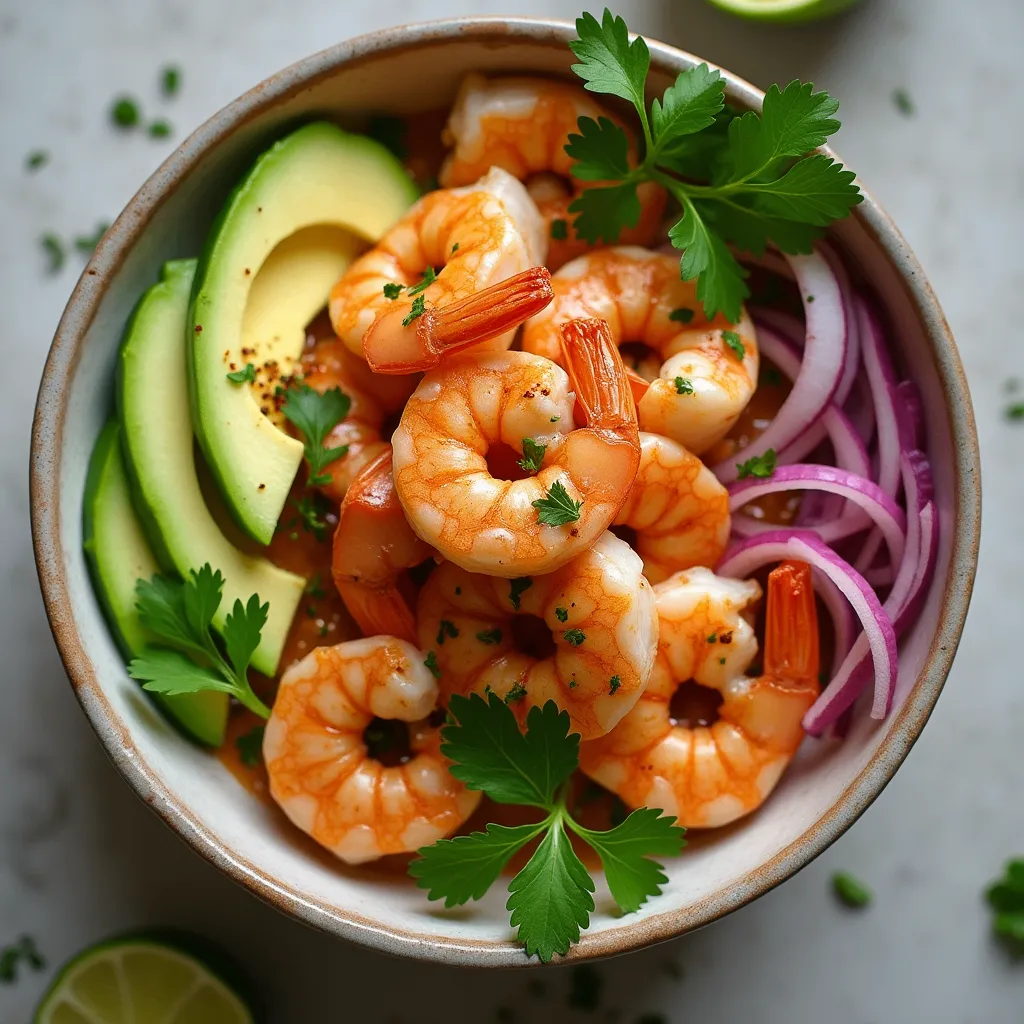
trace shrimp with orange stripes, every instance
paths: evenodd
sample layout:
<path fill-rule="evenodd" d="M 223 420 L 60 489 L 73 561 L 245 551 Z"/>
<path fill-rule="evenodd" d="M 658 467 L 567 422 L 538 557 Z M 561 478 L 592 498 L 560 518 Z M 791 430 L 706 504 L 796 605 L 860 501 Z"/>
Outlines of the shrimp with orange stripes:
<path fill-rule="evenodd" d="M 620 796 L 629 807 L 653 806 L 677 817 L 680 826 L 709 828 L 723 826 L 757 809 L 768 797 L 803 740 L 802 718 L 818 695 L 819 647 L 816 608 L 810 568 L 803 562 L 785 562 L 769 574 L 763 673 L 754 679 L 744 674 L 757 653 L 757 640 L 744 611 L 761 596 L 758 583 L 717 577 L 706 568 L 680 573 L 655 586 L 659 623 L 659 652 L 646 690 L 635 706 L 608 735 L 581 745 L 580 765 L 585 774 Z M 693 725 L 673 720 L 672 701 L 680 684 L 691 681 L 716 693 L 722 699 L 714 723 Z"/>
<path fill-rule="evenodd" d="M 488 79 L 475 72 L 464 78 L 442 137 L 450 150 L 438 178 L 444 187 L 469 184 L 495 165 L 523 181 L 541 212 L 549 242 L 546 265 L 553 270 L 592 247 L 573 236 L 569 207 L 585 185 L 571 175 L 572 159 L 564 150 L 571 134 L 579 132 L 579 118 L 608 119 L 627 132 L 629 164 L 636 164 L 636 144 L 628 128 L 611 112 L 598 104 L 581 86 L 561 81 L 517 76 Z M 637 224 L 622 231 L 621 242 L 646 245 L 654 243 L 667 193 L 654 182 L 639 185 L 640 215 Z"/>
<path fill-rule="evenodd" d="M 363 356 L 374 370 L 385 373 L 408 373 L 436 366 L 444 353 L 472 344 L 492 350 L 507 350 L 522 319 L 513 314 L 508 324 L 495 314 L 494 295 L 481 299 L 479 293 L 536 267 L 523 285 L 527 289 L 546 288 L 547 272 L 542 266 L 547 251 L 539 211 L 521 184 L 514 177 L 495 167 L 475 184 L 432 192 L 422 197 L 375 246 L 350 264 L 330 293 L 328 308 L 334 330 L 353 353 Z M 482 337 L 466 327 L 487 318 L 490 330 Z"/>
<path fill-rule="evenodd" d="M 510 578 L 554 571 L 590 547 L 613 522 L 634 483 L 640 456 L 636 411 L 622 361 L 603 321 L 570 322 L 563 326 L 563 356 L 569 374 L 548 359 L 519 351 L 449 358 L 439 369 L 426 375 L 408 402 L 393 437 L 395 485 L 412 530 L 443 557 L 471 571 Z M 503 449 L 524 454 L 518 465 L 529 475 L 518 479 L 493 476 L 487 458 Z M 577 405 L 584 425 L 578 428 L 573 420 Z"/>
<path fill-rule="evenodd" d="M 640 428 L 673 439 L 695 454 L 701 455 L 729 432 L 753 394 L 757 383 L 759 358 L 754 326 L 745 310 L 735 326 L 721 315 L 708 322 L 696 297 L 696 281 L 681 282 L 677 258 L 625 245 L 584 255 L 563 266 L 551 279 L 555 297 L 545 309 L 526 324 L 522 338 L 523 350 L 559 360 L 561 324 L 580 317 L 598 317 L 607 321 L 616 344 L 642 349 L 633 366 L 651 385 L 638 404 Z"/>

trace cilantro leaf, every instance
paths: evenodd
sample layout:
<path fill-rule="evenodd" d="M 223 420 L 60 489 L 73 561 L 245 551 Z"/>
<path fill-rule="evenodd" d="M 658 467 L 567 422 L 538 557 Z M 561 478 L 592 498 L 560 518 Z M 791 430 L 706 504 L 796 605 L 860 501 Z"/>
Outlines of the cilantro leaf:
<path fill-rule="evenodd" d="M 584 501 L 573 499 L 560 481 L 556 480 L 550 486 L 546 497 L 533 501 L 531 505 L 538 510 L 538 519 L 542 525 L 561 526 L 580 520 L 580 510 Z"/>
<path fill-rule="evenodd" d="M 551 239 L 559 241 L 568 239 L 568 228 L 567 221 L 563 218 L 556 218 L 551 221 L 549 231 Z"/>
<path fill-rule="evenodd" d="M 304 439 L 304 453 L 309 466 L 311 484 L 318 486 L 330 482 L 331 476 L 323 472 L 326 466 L 346 454 L 348 450 L 348 445 L 325 448 L 324 443 L 331 430 L 347 416 L 351 403 L 350 397 L 335 387 L 321 393 L 307 385 L 287 388 L 281 412 L 302 434 Z"/>
<path fill-rule="evenodd" d="M 433 266 L 427 266 L 424 272 L 423 278 L 415 285 L 408 288 L 407 296 L 415 296 L 420 294 L 425 291 L 427 287 L 435 281 L 437 276 Z"/>
<path fill-rule="evenodd" d="M 484 831 L 438 841 L 418 851 L 419 857 L 410 864 L 409 873 L 421 888 L 427 889 L 429 900 L 444 899 L 446 908 L 464 904 L 470 900 L 479 900 L 497 879 L 511 857 L 547 827 L 547 821 L 510 827 L 489 823 Z"/>
<path fill-rule="evenodd" d="M 745 359 L 746 351 L 743 343 L 738 333 L 730 330 L 723 330 L 722 337 L 724 343 L 736 359 L 741 362 Z"/>
<path fill-rule="evenodd" d="M 138 580 L 136 586 L 136 606 L 143 626 L 161 641 L 178 649 L 204 656 L 209 652 L 205 637 L 195 631 L 185 612 L 184 585 L 161 575 L 155 575 L 149 580 Z"/>
<path fill-rule="evenodd" d="M 739 479 L 746 479 L 750 477 L 765 479 L 772 477 L 776 467 L 776 451 L 770 448 L 761 455 L 754 456 L 742 463 L 737 464 L 737 474 Z"/>
<path fill-rule="evenodd" d="M 723 108 L 725 83 L 718 70 L 711 71 L 706 64 L 701 64 L 680 74 L 673 85 L 665 92 L 661 100 L 654 98 L 651 108 L 651 125 L 655 140 L 655 153 L 670 153 L 687 136 L 700 132 L 714 124 L 718 114 Z"/>
<path fill-rule="evenodd" d="M 568 211 L 577 215 L 573 221 L 576 236 L 592 245 L 601 243 L 612 244 L 617 242 L 622 231 L 636 226 L 640 219 L 641 207 L 635 182 L 626 182 L 619 185 L 586 189 L 577 196 L 568 207 Z"/>
<path fill-rule="evenodd" d="M 620 909 L 627 913 L 636 911 L 651 897 L 661 894 L 660 886 L 667 881 L 660 864 L 650 858 L 655 855 L 668 856 L 678 855 L 685 844 L 685 830 L 675 824 L 676 819 L 653 808 L 641 808 L 632 812 L 622 823 L 609 831 L 597 832 L 583 828 L 570 820 L 570 827 L 593 848 L 600 858 L 612 896 Z"/>
<path fill-rule="evenodd" d="M 855 174 L 824 154 L 815 154 L 797 162 L 781 177 L 776 180 L 762 183 L 748 183 L 746 190 L 754 195 L 755 210 L 769 216 L 820 227 L 825 227 L 848 214 L 851 208 L 864 199 L 854 182 Z"/>
<path fill-rule="evenodd" d="M 569 157 L 575 161 L 571 169 L 573 176 L 581 180 L 596 181 L 606 181 L 624 178 L 630 173 L 628 157 L 629 141 L 624 130 L 606 117 L 600 117 L 597 121 L 585 116 L 578 119 L 579 134 L 569 134 L 564 150 Z"/>
<path fill-rule="evenodd" d="M 235 684 L 224 679 L 216 670 L 198 665 L 182 652 L 163 648 L 148 647 L 128 664 L 128 672 L 131 677 L 143 683 L 143 688 L 149 691 L 172 695 L 212 690 L 234 694 Z"/>
<path fill-rule="evenodd" d="M 522 594 L 533 585 L 533 580 L 529 577 L 512 578 L 509 582 L 510 587 L 509 598 L 512 605 L 517 611 L 520 607 L 520 603 Z"/>
<path fill-rule="evenodd" d="M 517 465 L 526 472 L 533 474 L 537 473 L 540 469 L 547 449 L 546 445 L 539 444 L 531 438 L 527 437 L 522 440 L 523 457 L 517 461 Z"/>
<path fill-rule="evenodd" d="M 402 321 L 402 325 L 406 327 L 410 326 L 413 321 L 424 314 L 425 310 L 425 298 L 421 293 L 413 301 L 409 311 Z"/>
<path fill-rule="evenodd" d="M 813 243 L 825 235 L 823 229 L 813 225 L 771 216 L 750 205 L 752 197 L 736 196 L 729 199 L 696 204 L 706 219 L 727 240 L 758 257 L 762 255 L 771 242 L 784 252 L 792 254 L 807 254 L 813 252 Z"/>
<path fill-rule="evenodd" d="M 596 885 L 574 851 L 560 819 L 550 829 L 526 865 L 509 883 L 510 896 L 505 907 L 511 911 L 510 924 L 518 929 L 517 939 L 524 945 L 527 956 L 537 955 L 542 962 L 548 963 L 555 954 L 566 955 L 571 944 L 579 940 L 581 930 L 589 926 L 589 914 L 594 908 L 593 894 Z"/>
<path fill-rule="evenodd" d="M 382 290 L 385 297 L 391 300 L 395 300 L 399 297 L 405 286 L 396 282 L 388 282 L 383 285 Z"/>
<path fill-rule="evenodd" d="M 837 898 L 845 905 L 852 908 L 862 908 L 868 906 L 872 900 L 872 894 L 865 884 L 846 871 L 840 871 L 833 874 L 832 879 L 832 888 Z"/>
<path fill-rule="evenodd" d="M 986 899 L 993 911 L 993 929 L 996 935 L 1008 943 L 1014 952 L 1024 952 L 1024 859 L 1014 859 L 1007 864 L 1002 878 L 990 885 L 986 891 Z"/>
<path fill-rule="evenodd" d="M 702 303 L 709 319 L 721 310 L 733 324 L 740 320 L 742 303 L 749 293 L 745 281 L 746 273 L 730 252 L 724 240 L 710 229 L 693 202 L 687 199 L 684 204 L 684 214 L 669 231 L 669 239 L 676 248 L 682 250 L 680 266 L 681 278 L 685 280 L 698 279 L 697 297 Z"/>
<path fill-rule="evenodd" d="M 248 362 L 242 370 L 230 372 L 226 374 L 227 378 L 234 383 L 253 383 L 256 379 L 254 363 Z"/>
<path fill-rule="evenodd" d="M 217 610 L 221 604 L 224 580 L 219 570 L 213 571 L 209 563 L 205 563 L 199 570 L 191 570 L 183 585 L 182 595 L 185 614 L 194 636 L 202 639 L 207 636 Z"/>
<path fill-rule="evenodd" d="M 244 607 L 241 600 L 236 599 L 232 610 L 226 617 L 223 634 L 228 660 L 241 681 L 245 680 L 246 671 L 253 655 L 260 643 L 261 632 L 266 623 L 269 610 L 269 602 L 261 604 L 258 595 L 252 594 Z"/>
<path fill-rule="evenodd" d="M 256 767 L 262 759 L 262 746 L 266 727 L 259 725 L 236 738 L 235 743 L 242 764 L 248 767 Z"/>
<path fill-rule="evenodd" d="M 448 712 L 455 722 L 442 728 L 442 753 L 453 762 L 451 773 L 471 789 L 484 791 L 495 802 L 531 806 L 551 806 L 556 789 L 567 779 L 578 763 L 579 734 L 569 734 L 570 716 L 550 700 L 541 708 L 532 706 L 526 718 L 527 732 L 521 733 L 513 713 L 497 695 L 491 692 L 485 701 L 478 693 L 467 697 L 452 695 Z"/>
<path fill-rule="evenodd" d="M 575 22 L 578 38 L 569 43 L 570 48 L 581 63 L 572 65 L 572 71 L 584 80 L 586 90 L 617 96 L 633 103 L 646 123 L 645 96 L 645 82 L 650 63 L 650 55 L 646 42 L 639 36 L 630 43 L 628 30 L 623 18 L 614 16 L 606 7 L 600 24 L 592 14 L 586 12 Z"/>

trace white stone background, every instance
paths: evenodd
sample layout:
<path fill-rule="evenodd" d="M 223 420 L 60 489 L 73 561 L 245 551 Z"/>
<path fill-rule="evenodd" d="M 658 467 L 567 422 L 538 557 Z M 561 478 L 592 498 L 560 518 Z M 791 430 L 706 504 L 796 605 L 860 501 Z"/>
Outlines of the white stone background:
<path fill-rule="evenodd" d="M 1004 420 L 1005 381 L 1024 374 L 1023 155 L 1019 103 L 1024 104 L 1024 5 L 1018 0 L 868 0 L 848 16 L 807 27 L 756 26 L 721 14 L 698 0 L 636 1 L 617 5 L 631 27 L 721 63 L 762 86 L 800 76 L 828 89 L 842 100 L 839 151 L 891 213 L 923 261 L 958 338 L 973 392 L 984 457 L 986 517 L 977 590 L 957 661 L 937 710 L 905 766 L 862 820 L 818 861 L 757 903 L 698 934 L 600 966 L 606 982 L 602 1011 L 618 1009 L 625 1024 L 656 1010 L 670 1021 L 865 1024 L 888 1022 L 1007 1022 L 1024 1020 L 1024 965 L 1013 965 L 992 941 L 981 891 L 1008 855 L 1024 853 L 1024 687 L 1017 644 L 1024 566 L 1021 531 L 1024 479 L 1019 469 L 1024 427 Z M 0 0 L 0 337 L 6 393 L 0 416 L 0 944 L 29 932 L 54 965 L 88 943 L 122 929 L 170 925 L 195 929 L 222 943 L 251 970 L 276 1022 L 490 1022 L 503 1005 L 535 1024 L 591 1019 L 566 1008 L 567 970 L 546 971 L 547 998 L 535 1000 L 524 991 L 533 973 L 471 972 L 390 960 L 314 933 L 261 904 L 193 854 L 138 802 L 107 761 L 68 687 L 42 612 L 30 546 L 27 473 L 30 422 L 35 392 L 50 338 L 81 266 L 75 255 L 61 274 L 48 277 L 37 239 L 46 229 L 72 236 L 112 217 L 182 136 L 246 88 L 297 58 L 350 36 L 401 22 L 470 13 L 576 16 L 579 0 L 161 0 Z M 113 94 L 129 90 L 156 112 L 158 69 L 166 61 L 184 68 L 181 97 L 161 109 L 176 125 L 174 140 L 116 136 L 106 118 Z M 838 908 L 829 891 L 830 873 L 850 868 L 874 887 L 876 904 L 859 915 Z M 50 972 L 0 988 L 0 1021 L 26 1020 Z M 50 151 L 53 163 L 35 175 L 24 172 L 24 155 L 39 146 Z M 895 88 L 907 89 L 917 114 L 902 117 L 891 99 Z M 681 981 L 666 972 L 668 962 L 682 966 Z"/>

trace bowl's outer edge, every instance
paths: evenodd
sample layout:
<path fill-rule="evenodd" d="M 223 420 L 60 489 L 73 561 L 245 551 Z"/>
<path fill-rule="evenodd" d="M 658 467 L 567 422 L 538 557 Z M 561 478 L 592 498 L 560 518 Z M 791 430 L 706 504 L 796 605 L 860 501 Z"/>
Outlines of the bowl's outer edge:
<path fill-rule="evenodd" d="M 444 40 L 468 37 L 497 44 L 511 36 L 543 46 L 564 48 L 575 33 L 570 22 L 524 18 L 463 18 L 404 26 L 360 36 L 305 58 L 261 83 L 209 119 L 190 136 L 139 189 L 89 261 L 62 316 L 44 368 L 33 421 L 30 467 L 30 490 L 33 543 L 44 604 L 60 655 L 81 705 L 111 759 L 138 795 L 192 848 L 263 900 L 313 926 L 380 951 L 455 965 L 500 967 L 528 966 L 519 946 L 506 941 L 470 942 L 385 929 L 372 920 L 345 914 L 286 888 L 223 845 L 202 826 L 137 756 L 130 739 L 111 722 L 108 706 L 86 656 L 71 613 L 60 538 L 59 465 L 67 393 L 82 341 L 112 275 L 160 204 L 161 198 L 208 151 L 250 118 L 346 65 Z M 966 377 L 946 320 L 916 258 L 886 213 L 868 195 L 855 212 L 888 256 L 918 310 L 941 380 L 955 445 L 955 525 L 950 574 L 937 631 L 922 672 L 872 760 L 817 823 L 753 874 L 744 886 L 712 893 L 687 911 L 656 914 L 595 935 L 586 933 L 565 959 L 578 961 L 631 951 L 706 925 L 769 891 L 815 858 L 857 820 L 890 780 L 927 722 L 949 671 L 967 613 L 976 568 L 980 529 L 980 487 L 978 441 Z M 648 40 L 654 66 L 691 66 L 701 59 L 668 45 Z M 722 68 L 731 100 L 758 109 L 764 94 Z"/>

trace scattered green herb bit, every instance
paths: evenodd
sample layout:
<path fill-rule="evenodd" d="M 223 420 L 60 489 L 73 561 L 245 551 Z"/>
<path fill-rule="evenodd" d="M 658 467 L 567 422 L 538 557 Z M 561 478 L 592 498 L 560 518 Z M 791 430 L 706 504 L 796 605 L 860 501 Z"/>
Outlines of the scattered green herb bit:
<path fill-rule="evenodd" d="M 406 144 L 407 128 L 404 119 L 392 116 L 379 115 L 371 118 L 368 129 L 368 134 L 387 148 L 400 160 L 404 160 L 408 155 L 408 149 Z"/>
<path fill-rule="evenodd" d="M 47 151 L 41 150 L 36 150 L 29 153 L 25 161 L 26 169 L 32 171 L 39 170 L 49 162 L 50 157 Z"/>
<path fill-rule="evenodd" d="M 724 666 L 726 663 L 726 658 L 723 656 L 718 659 L 719 664 Z"/>
<path fill-rule="evenodd" d="M 570 1008 L 588 1012 L 596 1011 L 600 1005 L 605 980 L 602 974 L 592 965 L 584 964 L 574 968 L 571 975 L 571 987 L 567 998 L 567 1002 Z"/>
<path fill-rule="evenodd" d="M 575 689 L 579 686 L 578 682 L 575 678 L 571 678 L 569 684 L 569 690 Z"/>
<path fill-rule="evenodd" d="M 1006 408 L 1005 413 L 1007 419 L 1015 421 L 1016 420 L 1024 419 L 1024 403 L 1013 403 Z"/>
<path fill-rule="evenodd" d="M 417 295 L 425 291 L 427 287 L 436 280 L 437 276 L 432 266 L 428 266 L 426 269 L 422 278 L 417 284 L 409 288 L 408 292 L 409 296 Z"/>
<path fill-rule="evenodd" d="M 902 116 L 910 118 L 914 116 L 916 112 L 914 104 L 907 90 L 903 88 L 898 88 L 893 90 L 892 95 L 892 101 L 897 110 Z"/>
<path fill-rule="evenodd" d="M 399 297 L 405 286 L 396 282 L 388 282 L 383 285 L 383 293 L 385 297 L 391 300 L 395 300 Z"/>
<path fill-rule="evenodd" d="M 298 531 L 293 531 L 289 533 L 289 539 L 292 541 L 297 541 L 299 536 Z"/>
<path fill-rule="evenodd" d="M 54 274 L 60 271 L 64 265 L 66 257 L 64 244 L 59 237 L 52 233 L 47 233 L 40 237 L 40 243 L 47 256 L 48 262 L 47 269 L 49 273 Z"/>
<path fill-rule="evenodd" d="M 441 677 L 442 673 L 437 661 L 436 651 L 430 650 L 423 662 L 423 663 L 437 680 Z"/>
<path fill-rule="evenodd" d="M 745 357 L 745 349 L 740 337 L 736 332 L 729 330 L 722 331 L 722 339 L 738 360 L 742 361 Z"/>
<path fill-rule="evenodd" d="M 568 617 L 568 610 L 562 607 L 556 607 L 555 614 L 558 620 L 563 623 L 567 621 Z"/>
<path fill-rule="evenodd" d="M 158 119 L 149 123 L 147 130 L 148 135 L 152 138 L 166 138 L 170 136 L 173 130 L 170 122 L 165 119 Z"/>
<path fill-rule="evenodd" d="M 309 483 L 313 486 L 321 486 L 331 481 L 331 474 L 323 472 L 326 467 L 347 453 L 348 445 L 325 448 L 324 442 L 332 429 L 347 416 L 351 403 L 351 399 L 336 386 L 321 393 L 305 384 L 287 388 L 281 412 L 303 435 L 305 457 L 309 466 Z"/>
<path fill-rule="evenodd" d="M 459 631 L 453 622 L 446 619 L 442 619 L 439 624 L 439 628 L 436 640 L 437 644 L 442 646 L 447 636 L 453 639 L 459 637 Z"/>
<path fill-rule="evenodd" d="M 140 118 L 138 105 L 131 97 L 122 96 L 115 99 L 111 107 L 110 116 L 114 125 L 120 129 L 130 129 L 138 125 Z"/>
<path fill-rule="evenodd" d="M 841 871 L 833 874 L 832 879 L 832 887 L 837 898 L 845 905 L 852 908 L 864 908 L 872 901 L 872 893 L 865 885 L 849 873 Z"/>
<path fill-rule="evenodd" d="M 713 644 L 717 643 L 718 639 L 717 633 L 712 633 L 707 637 L 707 641 L 709 644 Z"/>
<path fill-rule="evenodd" d="M 559 416 L 561 415 L 557 414 L 550 417 L 550 422 L 554 423 L 559 421 L 561 417 Z"/>
<path fill-rule="evenodd" d="M 507 907 L 527 955 L 549 962 L 555 954 L 564 955 L 589 924 L 596 884 L 570 845 L 567 828 L 598 852 L 612 897 L 623 912 L 633 912 L 659 892 L 666 879 L 659 864 L 649 858 L 677 854 L 684 844 L 684 831 L 657 810 L 645 808 L 632 812 L 617 828 L 603 832 L 587 829 L 576 822 L 566 807 L 566 783 L 579 762 L 579 734 L 569 732 L 570 717 L 552 701 L 528 711 L 525 733 L 521 733 L 514 714 L 493 692 L 485 699 L 479 695 L 451 696 L 448 723 L 442 730 L 442 754 L 452 762 L 451 773 L 470 789 L 483 791 L 494 802 L 539 807 L 548 813 L 542 821 L 511 827 L 489 823 L 484 831 L 437 842 L 421 849 L 408 870 L 432 900 L 443 899 L 447 908 L 483 897 L 512 856 L 532 840 L 541 839 L 525 867 L 509 882 Z"/>
<path fill-rule="evenodd" d="M 517 465 L 525 472 L 535 474 L 540 470 L 547 447 L 546 445 L 539 444 L 532 439 L 527 437 L 522 440 L 523 457 L 517 461 Z"/>
<path fill-rule="evenodd" d="M 1024 954 L 1024 858 L 1018 858 L 1007 862 L 1003 876 L 990 885 L 986 891 L 986 899 L 994 913 L 993 922 L 994 933 L 1015 953 Z"/>
<path fill-rule="evenodd" d="M 504 697 L 504 702 L 506 705 L 520 700 L 527 695 L 527 690 L 518 680 L 507 692 Z"/>
<path fill-rule="evenodd" d="M 500 643 L 503 635 L 501 629 L 493 628 L 492 629 L 481 631 L 476 634 L 476 638 L 485 645 L 494 645 Z"/>
<path fill-rule="evenodd" d="M 513 579 L 509 581 L 510 587 L 510 601 L 514 609 L 518 610 L 520 606 L 521 595 L 534 584 L 531 577 L 522 577 Z"/>
<path fill-rule="evenodd" d="M 738 477 L 744 479 L 751 477 L 766 479 L 772 476 L 776 467 L 776 454 L 774 449 L 769 449 L 761 455 L 753 457 L 737 465 Z"/>
<path fill-rule="evenodd" d="M 165 97 L 170 98 L 176 95 L 179 91 L 182 77 L 180 69 L 172 65 L 167 65 L 161 71 L 161 91 Z"/>
<path fill-rule="evenodd" d="M 96 227 L 92 235 L 87 235 L 77 236 L 74 240 L 75 248 L 84 255 L 90 255 L 95 249 L 110 226 L 108 222 L 100 222 Z"/>
<path fill-rule="evenodd" d="M 305 494 L 300 499 L 292 501 L 298 512 L 298 520 L 305 532 L 312 533 L 318 542 L 323 542 L 328 539 L 328 533 L 331 524 L 323 517 L 329 506 L 320 494 L 313 495 Z"/>
<path fill-rule="evenodd" d="M 265 729 L 264 725 L 258 725 L 246 733 L 236 738 L 235 744 L 243 764 L 249 767 L 256 767 L 262 759 L 262 747 Z"/>
<path fill-rule="evenodd" d="M 816 300 L 814 295 L 808 295 L 806 298 L 806 302 L 808 303 L 812 303 Z"/>
<path fill-rule="evenodd" d="M 550 228 L 550 237 L 554 240 L 566 240 L 568 236 L 568 228 L 567 221 L 562 218 L 558 218 L 551 221 Z"/>
<path fill-rule="evenodd" d="M 403 326 L 409 326 L 411 323 L 425 312 L 425 299 L 423 295 L 419 295 L 414 299 L 409 313 L 402 321 Z"/>
<path fill-rule="evenodd" d="M 583 631 L 577 628 L 573 628 L 563 632 L 563 638 L 569 643 L 574 646 L 579 646 L 585 641 L 586 635 Z"/>
<path fill-rule="evenodd" d="M 37 971 L 43 969 L 46 965 L 46 961 L 40 953 L 33 939 L 26 935 L 20 937 L 16 942 L 0 949 L 0 984 L 13 984 L 17 979 L 17 966 L 19 962 L 24 962 Z"/>
<path fill-rule="evenodd" d="M 674 377 L 674 384 L 678 395 L 690 395 L 694 394 L 694 389 L 692 383 L 689 379 L 680 376 Z"/>
<path fill-rule="evenodd" d="M 675 322 L 680 322 L 686 324 L 690 323 L 693 319 L 695 313 L 693 309 L 685 307 L 680 307 L 673 310 L 669 313 L 669 320 Z"/>
<path fill-rule="evenodd" d="M 820 686 L 824 688 L 828 684 L 829 680 L 829 673 L 826 671 L 820 671 L 818 674 L 818 681 Z"/>
<path fill-rule="evenodd" d="M 621 678 L 617 675 L 611 678 L 610 682 L 609 695 L 614 695 L 621 686 Z"/>
<path fill-rule="evenodd" d="M 329 631 L 327 625 L 325 624 L 320 626 L 318 630 L 318 635 L 322 637 L 327 636 Z"/>
<path fill-rule="evenodd" d="M 250 362 L 241 370 L 227 373 L 226 375 L 229 380 L 235 383 L 254 383 L 256 379 L 255 366 Z"/>
<path fill-rule="evenodd" d="M 314 598 L 322 598 L 326 596 L 326 592 L 322 586 L 322 577 L 321 573 L 317 572 L 309 579 L 305 589 L 306 594 Z"/>
<path fill-rule="evenodd" d="M 761 112 L 735 113 L 724 108 L 724 79 L 705 64 L 684 71 L 649 109 L 644 96 L 651 55 L 641 37 L 631 40 L 625 22 L 605 9 L 601 22 L 586 12 L 576 23 L 578 37 L 569 44 L 579 62 L 572 67 L 590 91 L 616 96 L 634 105 L 645 149 L 638 167 L 629 167 L 627 131 L 607 118 L 579 118 L 579 134 L 570 134 L 566 148 L 575 178 L 588 184 L 569 206 L 576 235 L 592 244 L 615 244 L 624 228 L 637 225 L 641 210 L 636 188 L 645 181 L 658 182 L 674 197 L 682 213 L 669 232 L 670 241 L 682 253 L 680 272 L 683 280 L 697 279 L 697 296 L 709 319 L 720 311 L 735 324 L 748 291 L 745 271 L 733 256 L 732 247 L 760 255 L 771 242 L 787 253 L 807 253 L 829 224 L 844 217 L 862 198 L 851 173 L 825 154 L 814 153 L 841 125 L 834 117 L 839 104 L 827 94 L 798 81 L 768 89 Z"/>
<path fill-rule="evenodd" d="M 457 242 L 453 244 L 453 245 L 450 251 L 453 256 L 460 248 L 460 244 Z"/>
<path fill-rule="evenodd" d="M 311 605 L 306 607 L 306 611 L 307 617 L 311 618 L 315 618 L 318 616 L 318 612 L 315 606 Z"/>
<path fill-rule="evenodd" d="M 191 570 L 183 582 L 159 575 L 136 583 L 137 606 L 142 625 L 154 635 L 161 647 L 148 647 L 128 665 L 129 674 L 147 690 L 171 695 L 211 690 L 226 692 L 263 718 L 269 718 L 269 710 L 253 692 L 247 680 L 247 670 L 267 619 L 269 604 L 261 604 L 257 595 L 251 595 L 246 604 L 237 599 L 224 624 L 222 634 L 226 656 L 222 655 L 211 633 L 213 618 L 221 603 L 224 580 L 219 570 L 214 572 L 208 562 L 199 570 Z"/>
<path fill-rule="evenodd" d="M 776 368 L 762 365 L 759 374 L 759 383 L 761 386 L 776 387 L 781 386 L 783 382 L 782 376 Z"/>
<path fill-rule="evenodd" d="M 546 497 L 532 501 L 532 506 L 538 510 L 538 519 L 542 525 L 561 526 L 580 520 L 580 512 L 583 502 L 572 499 L 564 486 L 560 481 L 556 480 L 551 484 Z"/>

